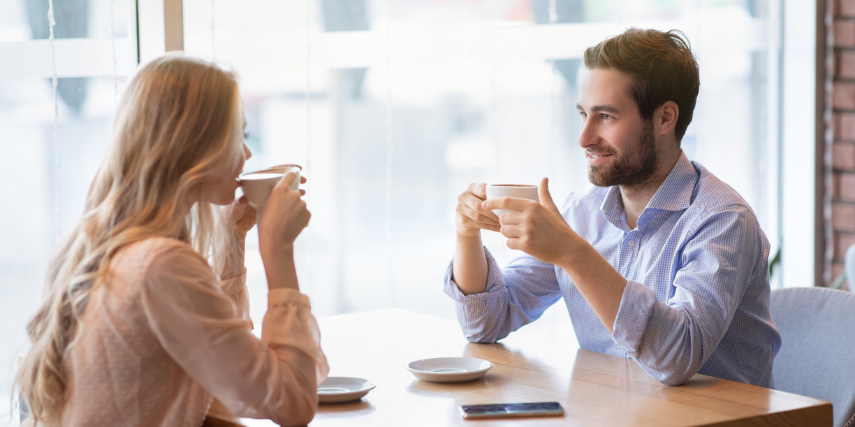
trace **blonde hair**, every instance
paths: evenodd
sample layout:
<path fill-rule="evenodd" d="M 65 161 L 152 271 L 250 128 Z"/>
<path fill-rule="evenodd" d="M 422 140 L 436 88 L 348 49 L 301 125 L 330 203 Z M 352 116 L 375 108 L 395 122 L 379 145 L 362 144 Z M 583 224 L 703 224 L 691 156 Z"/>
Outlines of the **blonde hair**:
<path fill-rule="evenodd" d="M 241 115 L 236 75 L 204 61 L 171 54 L 156 59 L 143 66 L 129 83 L 116 114 L 110 148 L 102 163 L 90 188 L 82 218 L 58 243 L 50 260 L 43 299 L 37 313 L 27 326 L 31 347 L 17 375 L 16 382 L 30 409 L 32 423 L 55 424 L 59 422 L 68 393 L 68 377 L 64 363 L 73 345 L 82 314 L 93 291 L 104 284 L 111 260 L 121 248 L 154 236 L 170 236 L 192 244 L 195 250 L 207 258 L 212 252 L 214 217 L 210 203 L 195 203 L 187 214 L 187 199 L 218 174 L 224 164 L 237 169 L 242 158 Z"/>

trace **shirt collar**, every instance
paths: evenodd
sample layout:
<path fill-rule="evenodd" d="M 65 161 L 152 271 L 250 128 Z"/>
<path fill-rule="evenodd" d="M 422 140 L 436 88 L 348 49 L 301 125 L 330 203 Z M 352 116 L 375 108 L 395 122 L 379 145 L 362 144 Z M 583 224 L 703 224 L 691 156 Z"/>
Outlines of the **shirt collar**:
<path fill-rule="evenodd" d="M 677 162 L 666 179 L 660 186 L 648 204 L 645 210 L 652 209 L 675 211 L 686 209 L 690 204 L 693 191 L 698 178 L 696 170 L 682 151 Z M 623 228 L 625 214 L 619 186 L 610 186 L 601 206 L 604 218 L 619 228 Z"/>
<path fill-rule="evenodd" d="M 647 206 L 648 209 L 656 209 L 674 211 L 683 210 L 689 207 L 694 189 L 698 178 L 697 171 L 682 151 L 680 157 L 666 179 L 651 199 Z"/>

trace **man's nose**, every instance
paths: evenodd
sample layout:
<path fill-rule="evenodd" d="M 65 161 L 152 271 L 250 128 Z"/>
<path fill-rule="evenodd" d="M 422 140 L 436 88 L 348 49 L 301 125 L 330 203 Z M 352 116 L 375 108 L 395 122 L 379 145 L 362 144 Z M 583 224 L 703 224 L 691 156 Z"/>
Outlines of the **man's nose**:
<path fill-rule="evenodd" d="M 582 126 L 580 130 L 578 145 L 583 148 L 586 148 L 590 146 L 598 143 L 599 138 L 596 127 L 591 120 L 586 120 L 582 122 Z"/>

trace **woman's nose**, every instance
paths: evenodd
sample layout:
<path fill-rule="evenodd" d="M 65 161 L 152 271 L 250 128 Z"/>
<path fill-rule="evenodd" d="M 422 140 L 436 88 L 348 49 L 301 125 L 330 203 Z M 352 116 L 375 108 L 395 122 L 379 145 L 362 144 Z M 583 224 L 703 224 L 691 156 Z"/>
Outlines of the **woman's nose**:
<path fill-rule="evenodd" d="M 252 157 L 252 153 L 248 146 L 244 143 L 243 145 L 243 149 L 245 157 L 245 160 L 247 160 L 251 158 Z"/>

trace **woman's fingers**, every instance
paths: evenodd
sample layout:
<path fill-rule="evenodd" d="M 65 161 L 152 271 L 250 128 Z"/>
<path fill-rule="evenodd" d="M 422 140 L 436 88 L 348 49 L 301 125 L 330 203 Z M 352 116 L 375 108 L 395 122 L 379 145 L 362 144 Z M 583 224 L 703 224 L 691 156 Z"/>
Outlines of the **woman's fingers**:
<path fill-rule="evenodd" d="M 292 172 L 289 172 L 277 183 L 276 188 L 284 187 L 285 188 L 289 189 L 293 185 L 297 178 L 296 174 Z"/>

